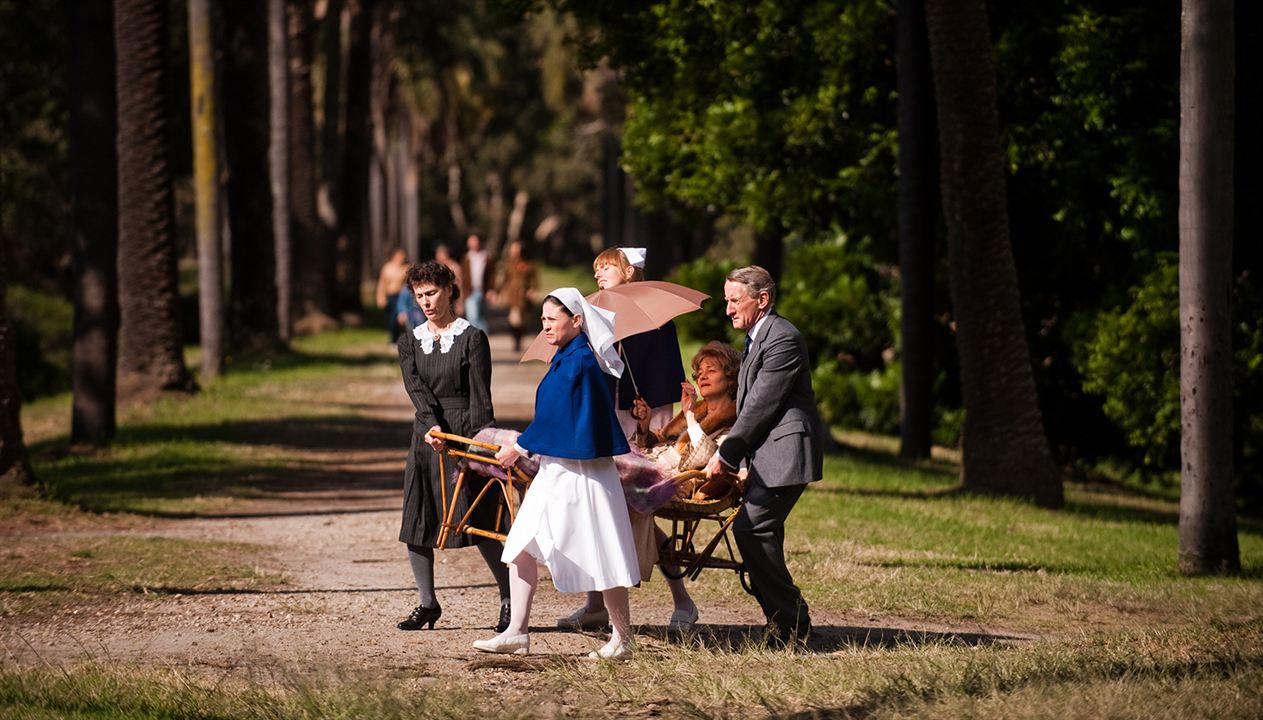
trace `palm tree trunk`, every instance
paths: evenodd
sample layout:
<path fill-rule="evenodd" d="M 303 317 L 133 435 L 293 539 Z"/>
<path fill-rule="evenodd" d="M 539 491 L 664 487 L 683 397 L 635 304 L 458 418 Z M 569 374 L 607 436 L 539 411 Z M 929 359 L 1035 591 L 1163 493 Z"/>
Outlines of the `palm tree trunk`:
<path fill-rule="evenodd" d="M 281 346 L 277 320 L 276 264 L 269 159 L 268 13 L 265 3 L 225 3 L 223 7 L 227 45 L 224 57 L 223 103 L 232 110 L 225 113 L 225 140 L 229 171 L 227 189 L 231 243 L 231 285 L 229 327 L 234 347 L 247 352 L 272 350 Z"/>
<path fill-rule="evenodd" d="M 224 353 L 223 340 L 224 314 L 223 249 L 221 239 L 220 154 L 217 113 L 212 15 L 209 0 L 189 0 L 189 30 L 195 202 L 199 287 L 199 329 L 201 352 L 201 376 L 204 380 L 214 378 L 220 373 Z"/>
<path fill-rule="evenodd" d="M 331 315 L 337 315 L 341 303 L 337 279 L 340 237 L 345 124 L 344 108 L 346 79 L 344 74 L 346 48 L 343 38 L 349 34 L 350 13 L 346 11 L 344 0 L 328 0 L 322 25 L 322 54 L 324 67 L 321 135 L 320 142 L 321 181 L 318 192 L 318 207 L 325 237 L 322 275 L 330 303 L 322 310 Z"/>
<path fill-rule="evenodd" d="M 331 265 L 331 236 L 325 233 L 318 214 L 316 181 L 317 171 L 314 147 L 314 110 L 312 97 L 311 70 L 313 47 L 313 22 L 311 0 L 289 0 L 287 7 L 288 13 L 290 102 L 289 107 L 291 238 L 293 253 L 295 311 L 294 316 L 295 330 L 299 332 L 315 331 L 333 325 L 334 305 L 330 286 L 328 269 Z M 327 92 L 337 90 L 326 87 Z"/>
<path fill-rule="evenodd" d="M 1009 239 L 1004 175 L 1000 151 L 995 71 L 983 0 L 926 0 L 927 22 L 938 114 L 941 160 L 941 190 L 947 230 L 951 298 L 955 311 L 965 413 L 961 473 L 964 489 L 1028 497 L 1045 506 L 1058 507 L 1063 504 L 1062 484 L 1044 432 L 1021 315 L 1015 265 Z"/>
<path fill-rule="evenodd" d="M 503 242 L 506 218 L 505 213 L 504 192 L 503 183 L 500 173 L 493 170 L 488 173 L 485 179 L 485 186 L 487 201 L 487 210 L 486 247 L 489 254 L 494 257 L 499 255 Z"/>
<path fill-rule="evenodd" d="M 268 41 L 268 67 L 270 122 L 269 165 L 273 205 L 272 212 L 275 249 L 276 316 L 278 339 L 285 344 L 290 340 L 292 319 L 291 302 L 293 297 L 292 272 L 291 207 L 289 113 L 290 90 L 288 76 L 289 56 L 285 0 L 268 0 L 267 11 Z"/>
<path fill-rule="evenodd" d="M 70 103 L 69 159 L 73 201 L 72 234 L 75 277 L 72 379 L 73 401 L 71 438 L 74 443 L 102 443 L 114 437 L 116 426 L 116 382 L 118 343 L 118 286 L 117 282 L 118 226 L 116 145 L 117 137 L 114 66 L 113 10 L 111 0 L 87 0 L 66 4 L 66 23 L 70 52 L 69 75 Z"/>
<path fill-rule="evenodd" d="M 118 140 L 118 212 L 120 315 L 119 360 L 120 389 L 124 395 L 162 390 L 193 391 L 196 386 L 184 363 L 178 292 L 176 248 L 168 134 L 169 88 L 167 72 L 168 3 L 163 0 L 116 0 L 114 23 L 117 66 Z"/>
<path fill-rule="evenodd" d="M 342 159 L 341 200 L 339 204 L 339 231 L 336 250 L 336 280 L 335 287 L 340 313 L 358 313 L 361 309 L 360 286 L 362 262 L 361 256 L 366 225 L 365 208 L 368 194 L 369 160 L 372 149 L 368 126 L 372 75 L 370 39 L 373 10 L 373 0 L 350 0 L 348 6 L 350 18 L 346 86 L 345 118 L 346 130 Z"/>
<path fill-rule="evenodd" d="M 934 98 L 924 11 L 925 0 L 897 0 L 897 60 L 899 163 L 898 197 L 901 316 L 900 455 L 909 458 L 928 458 L 931 448 L 933 369 L 935 222 L 937 208 Z"/>
<path fill-rule="evenodd" d="M 1232 0 L 1183 0 L 1180 83 L 1181 107 L 1179 193 L 1179 304 L 1181 335 L 1181 488 L 1179 531 L 1179 567 L 1184 573 L 1239 572 L 1240 564 L 1233 490 L 1231 294 L 1232 276 L 1234 141 L 1234 21 Z"/>
<path fill-rule="evenodd" d="M 28 492 L 35 480 L 29 461 L 29 457 L 23 438 L 20 413 L 21 399 L 16 380 L 16 335 L 14 326 L 7 315 L 7 281 L 5 272 L 0 272 L 0 492 L 7 494 L 14 488 L 28 488 L 23 492 Z M 7 233 L 0 233 L 0 267 L 10 268 L 9 241 Z"/>

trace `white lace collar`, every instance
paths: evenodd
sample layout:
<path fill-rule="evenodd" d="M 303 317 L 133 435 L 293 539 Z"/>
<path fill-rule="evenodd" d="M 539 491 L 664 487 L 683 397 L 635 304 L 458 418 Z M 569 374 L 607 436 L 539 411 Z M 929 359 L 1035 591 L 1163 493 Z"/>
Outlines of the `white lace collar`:
<path fill-rule="evenodd" d="M 437 334 L 440 340 L 439 349 L 442 354 L 449 353 L 454 343 L 454 338 L 462 334 L 471 325 L 465 318 L 457 318 L 446 328 Z M 435 334 L 429 331 L 428 326 L 424 323 L 413 328 L 414 337 L 419 340 L 423 351 L 427 355 L 433 352 Z"/>

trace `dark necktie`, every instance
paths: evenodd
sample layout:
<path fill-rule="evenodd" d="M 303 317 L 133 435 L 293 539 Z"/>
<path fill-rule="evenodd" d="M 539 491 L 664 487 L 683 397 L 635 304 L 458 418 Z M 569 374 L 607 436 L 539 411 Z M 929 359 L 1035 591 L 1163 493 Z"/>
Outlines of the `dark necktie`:
<path fill-rule="evenodd" d="M 747 334 L 745 339 L 745 343 L 743 352 L 742 357 L 743 360 L 748 356 L 752 342 L 751 336 Z"/>

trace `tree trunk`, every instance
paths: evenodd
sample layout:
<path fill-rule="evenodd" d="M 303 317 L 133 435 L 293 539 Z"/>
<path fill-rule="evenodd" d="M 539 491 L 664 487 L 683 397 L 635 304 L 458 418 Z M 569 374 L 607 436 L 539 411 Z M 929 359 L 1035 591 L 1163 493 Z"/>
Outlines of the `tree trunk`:
<path fill-rule="evenodd" d="M 314 332 L 333 326 L 334 304 L 329 280 L 332 257 L 330 250 L 332 236 L 324 232 L 318 212 L 316 179 L 317 169 L 314 151 L 314 111 L 312 97 L 311 75 L 313 22 L 311 0 L 291 0 L 287 3 L 290 95 L 289 111 L 291 234 L 293 254 L 295 314 L 294 319 L 296 332 Z M 326 92 L 336 92 L 336 87 L 326 87 Z"/>
<path fill-rule="evenodd" d="M 521 241 L 521 232 L 530 198 L 529 193 L 523 189 L 518 189 L 514 196 L 513 206 L 509 216 L 506 239 L 508 244 Z"/>
<path fill-rule="evenodd" d="M 7 313 L 7 280 L 5 272 L 0 271 L 0 496 L 7 496 L 16 489 L 20 492 L 28 493 L 35 480 L 23 438 L 20 413 L 21 399 L 16 380 L 16 333 Z M 0 268 L 10 268 L 10 242 L 7 233 L 0 233 Z"/>
<path fill-rule="evenodd" d="M 169 88 L 167 73 L 168 3 L 163 0 L 116 0 L 114 16 L 118 121 L 118 215 L 120 314 L 119 365 L 120 389 L 125 396 L 159 390 L 193 391 L 196 386 L 184 363 L 178 291 L 177 260 L 168 132 Z"/>
<path fill-rule="evenodd" d="M 417 128 L 416 111 L 409 107 L 407 120 L 404 124 L 406 131 L 405 137 L 407 141 L 401 152 L 401 160 L 403 168 L 402 193 L 402 220 L 403 244 L 408 257 L 418 261 L 421 257 L 420 236 L 420 185 L 421 169 L 419 151 L 419 132 Z"/>
<path fill-rule="evenodd" d="M 1232 0 L 1184 0 L 1182 15 L 1180 84 L 1181 108 L 1179 182 L 1179 304 L 1181 335 L 1181 484 L 1179 528 L 1179 568 L 1184 573 L 1239 572 L 1240 564 L 1233 489 L 1231 300 L 1232 276 L 1234 141 L 1234 17 Z"/>
<path fill-rule="evenodd" d="M 233 347 L 246 352 L 271 351 L 281 346 L 277 320 L 276 258 L 273 230 L 273 209 L 269 162 L 268 8 L 264 3 L 224 3 L 223 10 L 226 34 L 223 92 L 225 106 L 230 109 L 225 115 L 225 139 L 228 168 L 227 188 L 231 245 L 231 285 L 229 325 Z"/>
<path fill-rule="evenodd" d="M 777 222 L 773 222 L 768 227 L 760 229 L 757 234 L 753 262 L 768 271 L 778 283 L 783 272 L 784 260 L 784 239 L 785 229 Z"/>
<path fill-rule="evenodd" d="M 900 455 L 907 458 L 926 458 L 930 455 L 933 400 L 933 369 L 935 218 L 937 209 L 934 98 L 924 11 L 925 0 L 897 0 L 897 60 L 899 160 L 898 197 L 901 316 Z"/>
<path fill-rule="evenodd" d="M 485 186 L 487 197 L 487 213 L 486 248 L 490 256 L 494 257 L 499 255 L 503 241 L 506 218 L 505 211 L 503 182 L 499 173 L 495 171 L 489 171 L 485 180 Z"/>
<path fill-rule="evenodd" d="M 360 283 L 362 262 L 361 255 L 366 226 L 365 207 L 368 193 L 369 161 L 372 150 L 369 123 L 372 71 L 370 39 L 373 10 L 373 0 L 351 0 L 348 4 L 350 17 L 346 88 L 345 120 L 346 130 L 342 159 L 341 200 L 339 204 L 339 231 L 336 250 L 336 279 L 335 288 L 340 312 L 358 314 L 361 309 Z"/>
<path fill-rule="evenodd" d="M 621 147 L 616 133 L 611 129 L 607 129 L 602 135 L 602 228 L 605 247 L 614 247 L 623 245 L 626 234 L 625 222 L 627 201 L 626 176 L 620 165 Z"/>
<path fill-rule="evenodd" d="M 341 301 L 337 281 L 337 262 L 341 230 L 341 215 L 345 120 L 343 112 L 346 92 L 344 35 L 349 35 L 350 13 L 346 12 L 343 0 L 328 0 L 322 25 L 322 38 L 324 74 L 320 149 L 321 179 L 318 194 L 318 206 L 324 233 L 323 279 L 328 297 L 328 306 L 321 309 L 332 316 L 338 313 Z"/>
<path fill-rule="evenodd" d="M 1004 172 L 1000 151 L 995 72 L 983 0 L 927 0 L 926 13 L 939 123 L 942 198 L 947 229 L 951 297 L 957 322 L 957 338 L 965 412 L 961 472 L 964 489 L 1028 497 L 1046 507 L 1063 505 L 1062 484 L 1044 433 L 1021 316 L 1015 265 L 1009 240 Z"/>
<path fill-rule="evenodd" d="M 195 203 L 199 288 L 199 330 L 201 350 L 201 376 L 204 380 L 216 377 L 221 371 L 223 355 L 224 302 L 223 247 L 221 242 L 220 151 L 216 122 L 217 118 L 214 51 L 211 10 L 209 0 L 189 0 L 189 31 Z"/>
<path fill-rule="evenodd" d="M 116 381 L 118 344 L 118 286 L 117 282 L 118 226 L 116 141 L 115 63 L 112 4 L 110 0 L 86 0 L 67 4 L 65 13 L 69 50 L 69 155 L 73 202 L 72 237 L 75 277 L 72 376 L 73 400 L 71 440 L 76 443 L 103 443 L 114 437 L 116 426 Z"/>
<path fill-rule="evenodd" d="M 270 180 L 273 205 L 272 212 L 275 252 L 276 318 L 278 339 L 283 343 L 290 341 L 292 320 L 291 303 L 293 295 L 292 276 L 291 211 L 289 112 L 290 88 L 288 78 L 289 53 L 286 14 L 286 0 L 267 0 L 269 112 L 269 150 Z"/>

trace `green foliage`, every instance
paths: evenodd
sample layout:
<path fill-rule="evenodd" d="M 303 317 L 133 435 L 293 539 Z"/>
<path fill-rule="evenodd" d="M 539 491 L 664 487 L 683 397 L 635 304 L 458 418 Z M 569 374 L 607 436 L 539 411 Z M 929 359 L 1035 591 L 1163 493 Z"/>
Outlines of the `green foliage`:
<path fill-rule="evenodd" d="M 561 4 L 597 28 L 587 49 L 594 55 L 607 55 L 622 72 L 630 100 L 623 138 L 623 162 L 651 205 L 678 202 L 697 208 L 719 207 L 760 228 L 780 226 L 810 239 L 829 234 L 840 226 L 856 236 L 889 236 L 893 226 L 895 150 L 891 13 L 887 3 L 875 0 L 861 2 L 764 0 L 754 3 L 731 0 L 701 3 L 678 0 L 637 4 L 572 1 Z"/>
<path fill-rule="evenodd" d="M 738 261 L 727 259 L 717 261 L 705 257 L 678 265 L 667 280 L 711 294 L 711 299 L 704 301 L 701 310 L 680 316 L 675 319 L 677 330 L 682 338 L 690 338 L 700 343 L 716 340 L 720 340 L 735 344 L 739 341 L 740 332 L 733 329 L 730 320 L 726 317 L 722 290 L 727 274 L 739 266 Z"/>
<path fill-rule="evenodd" d="M 69 389 L 70 385 L 69 373 L 73 338 L 73 306 L 66 299 L 21 285 L 9 285 L 8 290 L 8 310 L 16 328 L 17 382 L 22 397 L 25 401 Z"/>
<path fill-rule="evenodd" d="M 0 0 L 0 47 L 4 48 L 0 71 L 0 171 L 0 229 L 9 247 L 9 259 L 14 264 L 0 269 L 12 279 L 52 287 L 55 277 L 65 269 L 70 208 L 67 187 L 67 111 L 65 103 L 65 47 L 63 23 L 65 8 L 52 0 Z"/>
<path fill-rule="evenodd" d="M 879 266 L 863 242 L 857 246 L 841 236 L 835 240 L 801 245 L 790 250 L 784 276 L 778 290 L 777 311 L 794 322 L 803 334 L 814 364 L 813 381 L 821 411 L 827 422 L 877 432 L 896 432 L 899 424 L 898 396 L 899 368 L 894 359 L 894 341 L 898 327 L 898 291 L 891 269 Z"/>
<path fill-rule="evenodd" d="M 1178 319 L 1178 259 L 1172 254 L 1159 256 L 1159 267 L 1129 291 L 1129 302 L 1094 315 L 1091 323 L 1083 322 L 1073 327 L 1075 361 L 1084 378 L 1083 389 L 1104 398 L 1103 410 L 1125 433 L 1135 463 L 1151 480 L 1175 482 L 1180 448 L 1180 331 Z M 1241 481 L 1241 494 L 1255 506 L 1263 496 L 1263 403 L 1263 324 L 1259 321 L 1262 297 L 1251 277 L 1240 277 L 1234 291 L 1233 362 L 1234 441 L 1236 446 L 1235 473 Z"/>
<path fill-rule="evenodd" d="M 1173 257 L 1131 292 L 1131 301 L 1128 305 L 1098 314 L 1092 331 L 1079 346 L 1078 364 L 1084 377 L 1084 389 L 1105 397 L 1104 412 L 1125 431 L 1128 444 L 1138 450 L 1145 465 L 1151 468 L 1169 467 L 1178 457 L 1180 428 L 1179 380 L 1178 267 Z"/>
<path fill-rule="evenodd" d="M 436 142 L 433 161 L 424 164 L 429 175 L 421 184 L 422 234 L 452 244 L 454 229 L 448 209 L 448 171 L 453 164 L 461 169 L 461 201 L 472 227 L 488 236 L 503 229 L 518 190 L 530 196 L 522 236 L 529 242 L 535 228 L 546 219 L 556 232 L 555 241 L 532 254 L 565 263 L 590 253 L 590 237 L 600 231 L 599 187 L 603 146 L 598 107 L 593 107 L 572 47 L 565 38 L 574 31 L 574 19 L 548 8 L 527 13 L 527 2 L 472 2 L 468 3 L 403 3 L 396 27 L 398 42 L 395 68 L 404 94 L 426 119 L 431 119 Z M 494 216 L 491 201 L 498 194 L 504 215 Z"/>

